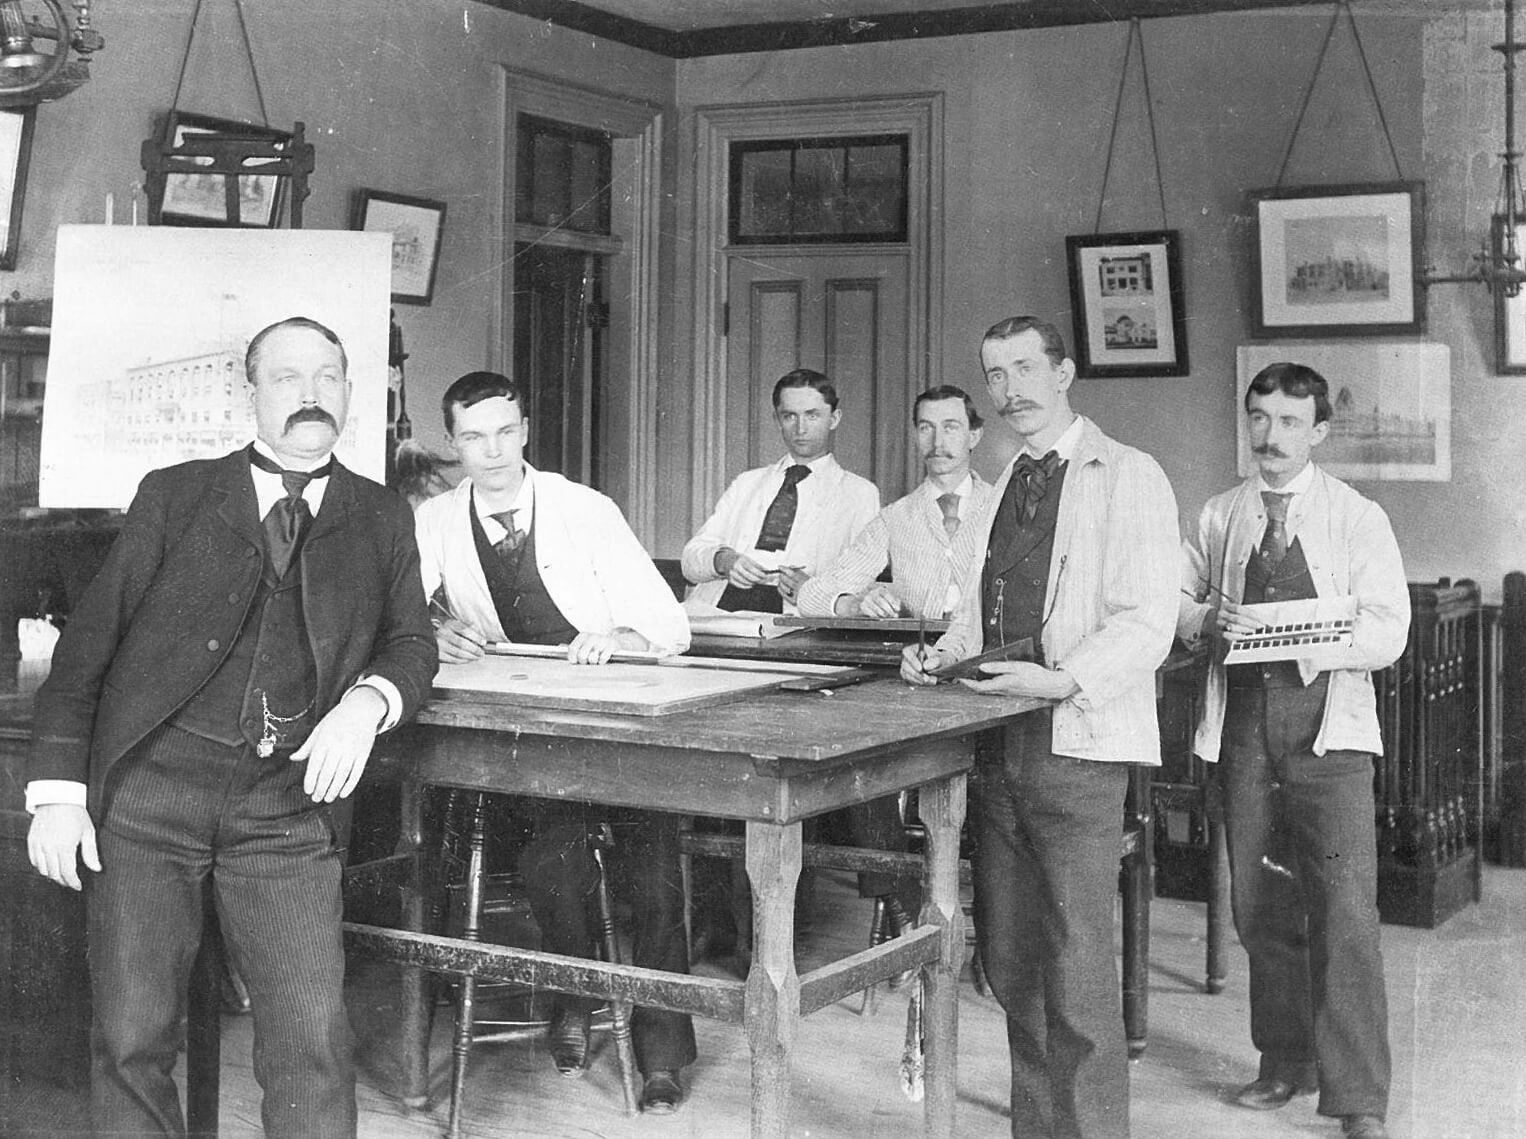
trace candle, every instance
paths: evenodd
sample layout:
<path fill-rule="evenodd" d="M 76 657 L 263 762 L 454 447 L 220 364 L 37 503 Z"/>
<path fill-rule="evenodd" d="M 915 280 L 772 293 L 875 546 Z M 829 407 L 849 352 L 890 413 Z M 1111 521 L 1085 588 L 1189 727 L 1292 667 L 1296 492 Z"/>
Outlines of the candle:
<path fill-rule="evenodd" d="M 105 216 L 104 221 L 106 225 L 114 225 L 114 194 L 108 191 L 105 196 Z"/>

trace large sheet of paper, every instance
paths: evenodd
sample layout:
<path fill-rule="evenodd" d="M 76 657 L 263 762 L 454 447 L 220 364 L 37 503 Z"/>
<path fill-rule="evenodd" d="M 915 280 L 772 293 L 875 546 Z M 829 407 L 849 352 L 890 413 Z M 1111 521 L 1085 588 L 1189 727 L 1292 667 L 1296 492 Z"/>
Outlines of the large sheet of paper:
<path fill-rule="evenodd" d="M 342 463 L 379 481 L 384 472 L 391 252 L 389 234 L 364 232 L 68 225 L 58 232 L 52 332 L 44 400 L 39 501 L 42 506 L 126 508 L 146 472 L 189 459 L 217 457 L 246 444 L 254 437 L 254 418 L 243 363 L 248 340 L 262 327 L 290 316 L 308 316 L 331 328 L 345 345 L 352 388 L 347 425 L 335 451 Z"/>
<path fill-rule="evenodd" d="M 1226 665 L 1292 660 L 1310 660 L 1322 668 L 1338 663 L 1341 652 L 1352 645 L 1356 603 L 1355 597 L 1337 596 L 1245 606 L 1247 611 L 1262 621 L 1262 628 L 1230 645 L 1225 660 Z"/>
<path fill-rule="evenodd" d="M 745 694 L 773 689 L 795 675 L 814 675 L 837 666 L 805 666 L 787 671 L 753 671 L 740 661 L 737 669 L 698 667 L 678 657 L 670 664 L 631 664 L 579 665 L 563 660 L 488 655 L 468 664 L 442 664 L 433 683 L 437 692 L 523 706 L 636 715 L 657 715 L 715 705 Z"/>

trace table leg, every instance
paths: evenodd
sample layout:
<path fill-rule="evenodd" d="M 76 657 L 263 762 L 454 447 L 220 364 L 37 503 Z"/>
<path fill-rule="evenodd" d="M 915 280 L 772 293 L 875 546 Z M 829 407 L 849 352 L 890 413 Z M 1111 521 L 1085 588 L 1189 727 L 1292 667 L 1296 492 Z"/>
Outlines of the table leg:
<path fill-rule="evenodd" d="M 958 984 L 965 951 L 962 910 L 959 899 L 959 846 L 966 811 L 967 777 L 961 773 L 922 787 L 919 798 L 920 812 L 925 829 L 924 902 L 919 923 L 939 925 L 943 930 L 939 962 L 924 967 L 925 1001 L 924 1014 L 925 1050 L 925 1134 L 934 1139 L 950 1139 L 954 1136 L 957 1089 Z"/>
<path fill-rule="evenodd" d="M 400 969 L 399 988 L 400 1015 L 399 1038 L 402 1101 L 406 1107 L 418 1110 L 426 1108 L 429 1100 L 428 1053 L 432 1005 L 432 988 L 429 974 L 423 969 L 404 967 Z M 426 916 L 434 878 L 432 863 L 425 854 L 423 831 L 423 806 L 426 789 L 411 781 L 405 781 L 401 788 L 399 852 L 411 855 L 412 865 L 407 884 L 402 891 L 400 923 L 404 930 L 426 932 Z"/>
<path fill-rule="evenodd" d="M 756 946 L 745 990 L 745 1026 L 752 1057 L 751 1081 L 752 1139 L 785 1139 L 788 1133 L 791 1090 L 791 1051 L 798 1028 L 800 987 L 794 959 L 794 901 L 802 861 L 800 823 L 781 825 L 750 821 L 746 823 L 746 866 L 752 889 Z"/>

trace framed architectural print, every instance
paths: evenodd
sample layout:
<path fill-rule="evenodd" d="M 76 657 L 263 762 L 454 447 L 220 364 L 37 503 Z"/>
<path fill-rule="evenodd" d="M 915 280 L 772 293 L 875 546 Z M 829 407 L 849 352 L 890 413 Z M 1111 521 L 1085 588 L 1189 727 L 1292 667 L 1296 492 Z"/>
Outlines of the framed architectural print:
<path fill-rule="evenodd" d="M 1424 205 L 1423 182 L 1399 182 L 1382 184 L 1310 187 L 1256 191 L 1250 195 L 1256 226 L 1252 334 L 1257 337 L 1314 337 L 1409 334 L 1424 331 L 1425 293 L 1415 282 L 1418 255 L 1424 244 Z"/>
<path fill-rule="evenodd" d="M 367 189 L 358 192 L 352 229 L 385 232 L 392 235 L 392 300 L 398 303 L 428 305 L 431 301 L 438 262 L 446 205 L 442 202 Z"/>
<path fill-rule="evenodd" d="M 162 204 L 157 221 L 165 225 L 258 228 L 274 228 L 279 220 L 286 179 L 275 174 L 235 173 L 165 173 Z M 229 154 L 242 150 L 241 143 L 259 142 L 266 154 L 283 149 L 292 139 L 291 133 L 264 126 L 176 111 L 169 115 L 162 128 L 164 135 L 178 151 L 189 143 L 229 143 Z M 273 159 L 262 157 L 245 157 L 242 164 L 252 171 Z M 208 167 L 214 160 L 207 152 L 192 160 Z"/>
<path fill-rule="evenodd" d="M 1153 231 L 1066 237 L 1074 330 L 1074 357 L 1080 377 L 1181 376 L 1189 371 L 1178 230 Z"/>
<path fill-rule="evenodd" d="M 1526 374 L 1526 285 L 1513 297 L 1507 295 L 1504 287 L 1496 284 L 1493 288 L 1495 315 L 1496 372 L 1500 374 Z M 1492 239 L 1497 259 L 1503 244 L 1505 219 L 1496 215 L 1493 220 Z M 1516 248 L 1526 254 L 1526 221 L 1516 224 Z"/>

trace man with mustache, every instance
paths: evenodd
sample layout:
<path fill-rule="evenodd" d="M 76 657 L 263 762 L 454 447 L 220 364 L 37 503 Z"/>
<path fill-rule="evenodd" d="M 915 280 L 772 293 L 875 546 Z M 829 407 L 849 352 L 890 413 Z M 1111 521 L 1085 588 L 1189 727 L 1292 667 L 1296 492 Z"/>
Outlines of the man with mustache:
<path fill-rule="evenodd" d="M 1011 1066 L 1011 1134 L 1022 1139 L 1125 1139 L 1129 1132 L 1127 1053 L 1113 945 L 1113 916 L 1128 763 L 1159 764 L 1154 672 L 1170 648 L 1177 607 L 1177 512 L 1171 488 L 1153 458 L 1113 440 L 1069 405 L 1075 367 L 1055 326 L 1030 315 L 1003 319 L 985 333 L 980 355 L 992 401 L 1023 447 L 996 485 L 989 506 L 970 522 L 984 555 L 969 568 L 953 625 L 934 647 L 908 646 L 900 670 L 910 684 L 934 685 L 931 669 L 1030 637 L 1038 659 L 982 665 L 983 679 L 962 682 L 978 692 L 1042 702 L 1009 722 L 998 742 L 978 755 L 970 795 L 977 943 L 990 986 L 1006 1012 Z"/>
<path fill-rule="evenodd" d="M 1383 1139 L 1390 1077 L 1386 1001 L 1376 901 L 1376 842 L 1372 760 L 1383 747 L 1370 672 L 1390 665 L 1405 650 L 1410 614 L 1409 595 L 1399 550 L 1384 510 L 1311 462 L 1312 450 L 1329 434 L 1331 409 L 1326 379 L 1306 365 L 1276 362 L 1253 377 L 1244 400 L 1257 473 L 1204 505 L 1195 533 L 1184 544 L 1180 636 L 1232 644 L 1261 625 L 1250 604 L 1348 596 L 1357 603 L 1352 645 L 1320 658 L 1225 666 L 1223 652 L 1214 654 L 1193 749 L 1214 762 L 1224 795 L 1236 929 L 1250 960 L 1251 1036 L 1261 1056 L 1258 1076 L 1234 1097 L 1245 1108 L 1270 1110 L 1318 1090 L 1320 1114 L 1341 1117 L 1344 1136 Z"/>
<path fill-rule="evenodd" d="M 143 479 L 107 561 L 73 611 L 37 700 L 26 803 L 34 815 L 27 844 L 34 868 L 62 886 L 85 891 L 93 998 L 92 1109 L 97 1135 L 183 1135 L 186 1130 L 172 1074 L 180 1041 L 179 1015 L 210 889 L 225 943 L 249 990 L 254 1018 L 254 1072 L 263 1092 L 262 1119 L 267 1135 L 345 1139 L 357 1134 L 352 1041 L 343 1001 L 340 879 L 348 803 L 378 734 L 411 715 L 427 696 L 436 666 L 409 510 L 398 496 L 350 472 L 330 456 L 347 414 L 350 390 L 345 349 L 330 328 L 295 316 L 267 327 L 250 340 L 245 363 L 258 438 L 245 450 L 152 472 Z"/>

